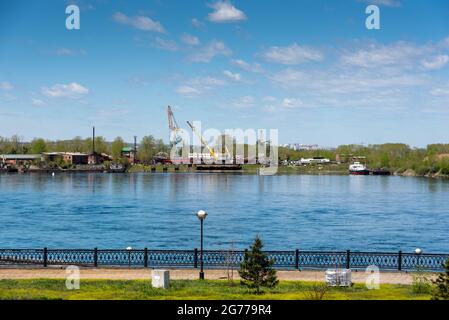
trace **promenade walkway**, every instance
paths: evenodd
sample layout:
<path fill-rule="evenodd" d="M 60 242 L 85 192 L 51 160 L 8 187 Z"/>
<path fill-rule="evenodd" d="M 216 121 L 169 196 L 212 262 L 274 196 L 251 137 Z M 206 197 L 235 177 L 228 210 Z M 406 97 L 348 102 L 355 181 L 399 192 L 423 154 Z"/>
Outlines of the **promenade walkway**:
<path fill-rule="evenodd" d="M 81 279 L 99 279 L 122 280 L 150 279 L 151 275 L 151 269 L 96 268 L 80 268 Z M 0 268 L 0 279 L 26 279 L 41 278 L 64 279 L 67 275 L 65 268 L 49 267 L 51 268 Z M 278 279 L 283 280 L 320 281 L 324 281 L 324 271 L 278 271 Z M 413 274 L 402 272 L 381 272 L 380 277 L 380 283 L 389 284 L 411 284 L 413 280 Z M 191 280 L 198 279 L 198 270 L 194 269 L 177 269 L 175 270 L 169 269 L 171 279 L 176 280 Z M 205 270 L 206 279 L 215 280 L 227 279 L 229 273 L 225 270 Z M 369 274 L 360 271 L 352 273 L 352 279 L 354 283 L 365 283 Z M 238 272 L 234 269 L 233 276 L 234 281 L 238 279 Z"/>

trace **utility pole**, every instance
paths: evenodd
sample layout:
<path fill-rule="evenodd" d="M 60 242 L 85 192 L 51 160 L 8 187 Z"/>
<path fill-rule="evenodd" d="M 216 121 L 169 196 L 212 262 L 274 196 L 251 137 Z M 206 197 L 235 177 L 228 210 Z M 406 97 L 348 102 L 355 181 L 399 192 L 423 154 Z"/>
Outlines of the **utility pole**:
<path fill-rule="evenodd" d="M 92 153 L 95 154 L 95 125 L 93 128 L 92 143 Z"/>
<path fill-rule="evenodd" d="M 136 163 L 137 163 L 136 159 L 137 161 L 137 136 L 134 136 L 134 158 L 133 162 Z"/>

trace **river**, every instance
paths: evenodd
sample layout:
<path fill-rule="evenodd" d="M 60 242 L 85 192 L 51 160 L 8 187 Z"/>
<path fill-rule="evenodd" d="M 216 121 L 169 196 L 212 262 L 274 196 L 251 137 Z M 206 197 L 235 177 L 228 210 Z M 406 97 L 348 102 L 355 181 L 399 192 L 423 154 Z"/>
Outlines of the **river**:
<path fill-rule="evenodd" d="M 269 250 L 315 250 L 412 251 L 418 246 L 426 252 L 449 253 L 449 180 L 403 177 L 362 176 L 296 175 L 263 176 L 239 174 L 178 173 L 117 174 L 95 173 L 79 173 L 67 174 L 57 173 L 54 177 L 46 174 L 0 174 L 0 248 L 116 248 L 189 249 L 199 246 L 199 222 L 195 215 L 196 210 L 203 209 L 209 213 L 205 223 L 205 249 L 245 248 L 258 233 Z"/>

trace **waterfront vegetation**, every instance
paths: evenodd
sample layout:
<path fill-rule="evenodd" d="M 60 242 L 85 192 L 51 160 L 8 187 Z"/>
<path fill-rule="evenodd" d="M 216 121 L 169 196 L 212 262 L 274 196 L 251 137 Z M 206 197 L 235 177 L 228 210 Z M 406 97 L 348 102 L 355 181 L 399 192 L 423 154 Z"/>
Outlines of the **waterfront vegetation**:
<path fill-rule="evenodd" d="M 0 280 L 0 299 L 90 299 L 127 299 L 131 300 L 160 299 L 172 300 L 183 299 L 213 300 L 254 299 L 297 300 L 313 300 L 321 298 L 325 300 L 428 300 L 432 297 L 430 293 L 414 293 L 411 285 L 401 285 L 385 284 L 381 285 L 379 290 L 368 290 L 364 284 L 357 284 L 349 288 L 327 288 L 324 293 L 318 289 L 322 287 L 323 283 L 297 281 L 282 281 L 274 288 L 264 288 L 263 294 L 256 294 L 250 289 L 240 286 L 238 281 L 212 280 L 173 280 L 169 289 L 153 289 L 149 280 L 82 280 L 79 290 L 66 290 L 66 282 L 62 279 L 22 279 L 20 280 Z"/>
<path fill-rule="evenodd" d="M 239 273 L 241 280 L 241 285 L 254 290 L 258 294 L 262 293 L 261 287 L 269 288 L 273 288 L 277 286 L 279 282 L 277 278 L 276 271 L 273 267 L 274 261 L 269 259 L 266 253 L 262 252 L 263 244 L 261 239 L 258 235 L 249 249 L 244 252 L 244 259 L 240 266 Z"/>
<path fill-rule="evenodd" d="M 372 169 L 382 168 L 396 174 L 411 176 L 449 176 L 449 144 L 431 144 L 424 148 L 413 148 L 405 144 L 397 143 L 388 143 L 377 145 L 343 145 L 331 150 L 304 150 L 296 151 L 290 148 L 280 147 L 278 153 L 280 161 L 296 161 L 302 158 L 324 157 L 331 160 L 331 164 L 323 165 L 295 166 L 280 166 L 279 173 L 320 174 L 338 174 L 347 172 L 347 163 L 355 159 L 359 159 L 364 162 Z M 0 154 L 37 154 L 45 152 L 79 152 L 88 153 L 92 151 L 92 138 L 86 138 L 76 137 L 70 140 L 47 141 L 38 137 L 30 142 L 24 142 L 18 135 L 8 138 L 0 137 Z M 159 153 L 168 153 L 169 147 L 161 140 L 150 135 L 142 138 L 138 146 L 137 158 L 141 164 L 130 171 L 133 172 L 141 172 L 152 171 L 152 164 L 154 156 Z M 120 136 L 109 143 L 104 137 L 98 136 L 95 140 L 95 150 L 99 153 L 104 153 L 112 155 L 115 161 L 121 161 L 121 148 L 133 145 L 125 142 Z M 258 166 L 254 165 L 245 165 L 242 170 L 248 173 L 257 172 Z M 189 171 L 187 166 L 181 166 L 177 170 L 181 172 Z M 164 171 L 163 167 L 156 167 L 155 171 Z M 247 152 L 249 145 L 245 145 L 243 149 Z M 65 168 L 64 164 L 58 164 L 60 168 Z M 238 149 L 234 145 L 234 150 Z"/>

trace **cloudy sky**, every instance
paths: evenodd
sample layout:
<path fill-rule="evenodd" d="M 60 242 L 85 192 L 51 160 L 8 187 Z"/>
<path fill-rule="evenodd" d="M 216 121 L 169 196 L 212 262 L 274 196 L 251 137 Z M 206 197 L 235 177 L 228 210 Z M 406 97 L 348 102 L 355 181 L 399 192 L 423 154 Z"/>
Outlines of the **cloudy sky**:
<path fill-rule="evenodd" d="M 449 2 L 413 0 L 348 0 L 342 1 L 300 0 L 236 0 L 232 1 L 200 0 L 179 1 L 171 0 L 120 1 L 96 0 L 63 1 L 45 0 L 39 1 L 1 0 L 0 5 L 0 136 L 20 135 L 27 139 L 41 137 L 54 139 L 90 135 L 90 126 L 95 125 L 98 133 L 110 139 L 120 135 L 130 142 L 133 135 L 141 136 L 151 134 L 167 140 L 168 132 L 165 110 L 167 104 L 173 106 L 178 123 L 185 127 L 185 120 L 201 120 L 204 128 L 256 128 L 279 128 L 280 143 L 318 143 L 325 146 L 352 143 L 404 142 L 416 146 L 449 141 Z M 67 30 L 65 26 L 65 7 L 74 2 L 81 10 L 81 30 Z M 368 30 L 365 26 L 365 10 L 368 4 L 378 4 L 381 15 L 381 30 Z"/>

